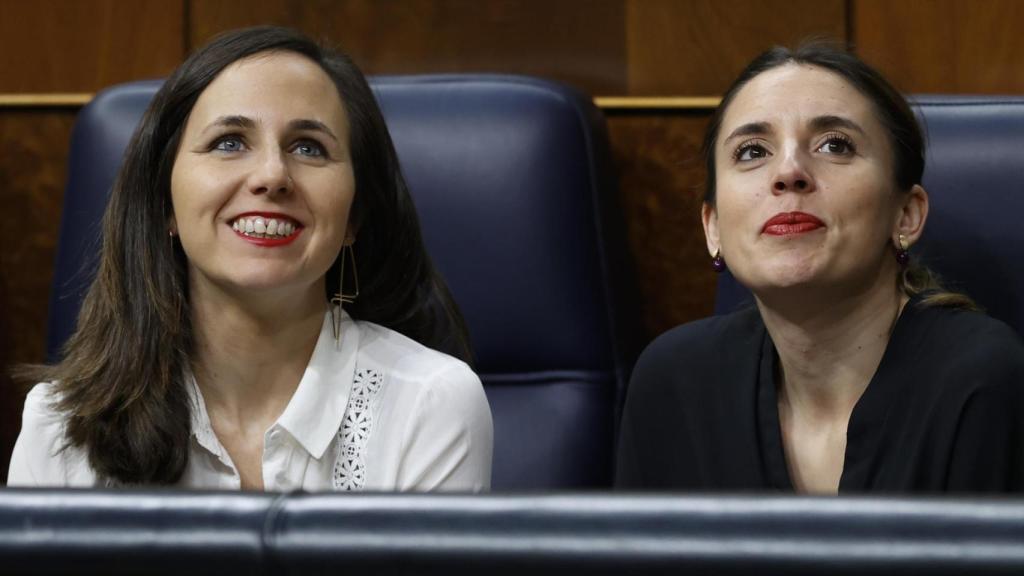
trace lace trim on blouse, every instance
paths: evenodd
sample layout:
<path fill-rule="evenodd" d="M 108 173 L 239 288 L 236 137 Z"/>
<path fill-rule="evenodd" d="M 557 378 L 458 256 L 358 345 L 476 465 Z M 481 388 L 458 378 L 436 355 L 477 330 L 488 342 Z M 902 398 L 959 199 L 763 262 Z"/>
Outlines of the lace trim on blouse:
<path fill-rule="evenodd" d="M 338 434 L 340 448 L 334 468 L 333 485 L 335 490 L 344 491 L 358 491 L 363 488 L 365 481 L 365 467 L 364 458 L 368 439 L 372 430 L 373 420 L 371 407 L 382 387 L 383 375 L 380 371 L 370 369 L 356 370 L 350 396 L 341 428 Z"/>

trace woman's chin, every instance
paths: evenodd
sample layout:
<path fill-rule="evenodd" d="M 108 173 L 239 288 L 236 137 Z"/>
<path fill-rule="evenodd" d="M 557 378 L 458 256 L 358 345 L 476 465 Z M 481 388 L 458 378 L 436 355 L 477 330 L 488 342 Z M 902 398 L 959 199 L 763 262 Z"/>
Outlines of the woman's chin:
<path fill-rule="evenodd" d="M 213 283 L 219 287 L 219 291 L 241 300 L 246 300 L 250 298 L 275 297 L 299 298 L 302 294 L 310 289 L 310 283 L 297 280 L 280 274 L 274 274 L 267 271 L 260 271 L 246 274 L 234 275 L 217 279 Z"/>
<path fill-rule="evenodd" d="M 797 289 L 813 286 L 820 283 L 822 279 L 821 270 L 812 263 L 802 261 L 775 264 L 769 267 L 763 267 L 748 274 L 738 273 L 736 278 L 755 294 L 762 291 L 773 292 L 778 290 Z"/>

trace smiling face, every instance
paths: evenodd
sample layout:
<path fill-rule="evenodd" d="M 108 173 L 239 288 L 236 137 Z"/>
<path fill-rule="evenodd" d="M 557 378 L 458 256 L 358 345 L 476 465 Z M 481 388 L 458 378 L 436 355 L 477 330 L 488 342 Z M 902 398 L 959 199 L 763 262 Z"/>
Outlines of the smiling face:
<path fill-rule="evenodd" d="M 790 287 L 844 287 L 848 289 L 877 282 L 880 275 L 897 273 L 891 250 L 893 240 L 899 233 L 912 231 L 914 241 L 923 222 L 909 222 L 905 207 L 910 196 L 899 191 L 895 184 L 892 148 L 886 131 L 869 100 L 839 75 L 818 67 L 790 63 L 769 70 L 753 78 L 738 92 L 724 114 L 715 149 L 716 203 L 704 208 L 704 221 L 710 252 L 720 250 L 736 278 L 759 296 Z"/>
<path fill-rule="evenodd" d="M 171 193 L 174 215 L 171 228 L 179 237 L 189 263 L 189 275 L 192 291 L 210 284 L 228 292 L 277 291 L 324 299 L 324 274 L 333 263 L 347 237 L 347 223 L 356 187 L 349 149 L 349 124 L 336 86 L 318 65 L 297 53 L 271 51 L 240 60 L 225 69 L 200 95 L 185 124 L 171 176 Z"/>

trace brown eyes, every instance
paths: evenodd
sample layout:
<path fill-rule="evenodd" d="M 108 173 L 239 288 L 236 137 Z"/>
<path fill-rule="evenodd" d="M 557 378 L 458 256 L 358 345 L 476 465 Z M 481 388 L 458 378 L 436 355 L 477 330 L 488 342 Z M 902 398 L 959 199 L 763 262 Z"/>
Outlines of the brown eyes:
<path fill-rule="evenodd" d="M 817 149 L 818 152 L 835 155 L 845 156 L 853 154 L 856 150 L 854 143 L 850 137 L 840 132 L 832 132 L 825 135 L 825 140 Z"/>
<path fill-rule="evenodd" d="M 734 160 L 740 162 L 747 162 L 764 158 L 768 156 L 768 151 L 760 144 L 748 142 L 740 145 L 734 152 L 733 157 Z"/>
<path fill-rule="evenodd" d="M 852 139 L 844 134 L 836 132 L 825 135 L 824 140 L 815 150 L 816 152 L 834 156 L 851 156 L 857 151 Z M 735 162 L 740 163 L 753 162 L 770 156 L 771 154 L 766 146 L 759 140 L 749 140 L 740 144 L 733 152 L 732 157 Z"/>

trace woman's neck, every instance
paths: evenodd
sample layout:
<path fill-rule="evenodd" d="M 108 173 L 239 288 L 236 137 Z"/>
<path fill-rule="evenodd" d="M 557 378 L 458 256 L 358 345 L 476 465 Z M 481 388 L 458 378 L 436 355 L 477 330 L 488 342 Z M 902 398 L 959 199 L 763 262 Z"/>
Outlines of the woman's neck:
<path fill-rule="evenodd" d="M 758 304 L 767 329 L 777 349 L 780 361 L 780 402 L 788 404 L 790 409 L 822 417 L 848 415 L 870 382 L 884 354 L 894 325 L 908 298 L 889 281 L 878 281 L 864 291 L 835 298 L 823 298 L 816 301 L 810 298 L 794 299 L 782 303 L 758 299 Z"/>
<path fill-rule="evenodd" d="M 283 412 L 299 383 L 319 338 L 327 306 L 321 285 L 318 293 L 315 287 L 300 296 L 269 295 L 240 297 L 206 283 L 192 285 L 190 293 L 192 321 L 195 338 L 195 356 L 193 360 L 195 376 L 209 411 L 218 413 L 220 417 L 239 422 L 248 421 L 258 426 L 270 425 Z"/>

